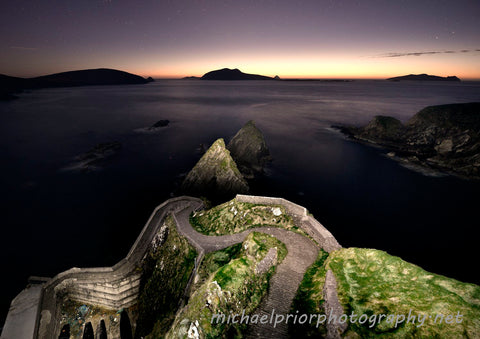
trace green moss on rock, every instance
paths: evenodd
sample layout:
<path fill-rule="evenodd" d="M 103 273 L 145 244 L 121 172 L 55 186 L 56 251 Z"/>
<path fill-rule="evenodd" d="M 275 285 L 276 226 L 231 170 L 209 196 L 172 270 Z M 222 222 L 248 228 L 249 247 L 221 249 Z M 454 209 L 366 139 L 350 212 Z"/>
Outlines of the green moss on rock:
<path fill-rule="evenodd" d="M 182 189 L 188 193 L 206 196 L 218 196 L 235 194 L 248 192 L 249 188 L 247 183 L 238 169 L 236 164 L 230 155 L 230 153 L 225 147 L 224 140 L 221 138 L 216 140 L 188 174 L 182 184 Z"/>
<path fill-rule="evenodd" d="M 195 250 L 183 236 L 179 235 L 172 217 L 168 217 L 164 222 L 168 229 L 165 242 L 155 250 L 151 249 L 143 263 L 143 267 L 142 282 L 140 288 L 138 307 L 139 315 L 137 323 L 136 337 L 141 337 L 150 334 L 150 338 L 157 338 L 162 336 L 167 332 L 171 325 L 193 269 L 195 258 L 197 254 Z"/>
<path fill-rule="evenodd" d="M 191 223 L 197 231 L 209 235 L 221 235 L 238 233 L 247 229 L 261 226 L 280 227 L 291 230 L 298 231 L 298 229 L 295 225 L 292 218 L 287 214 L 285 208 L 281 206 L 253 204 L 249 203 L 239 202 L 235 199 L 217 206 L 209 210 L 195 213 L 190 219 Z"/>
<path fill-rule="evenodd" d="M 213 272 L 208 277 L 191 296 L 187 305 L 178 312 L 174 323 L 166 338 L 182 338 L 187 336 L 188 331 L 194 329 L 202 338 L 241 337 L 246 329 L 245 324 L 231 324 L 212 322 L 212 314 L 224 314 L 228 316 L 231 312 L 240 314 L 245 310 L 245 314 L 251 314 L 256 309 L 267 292 L 269 280 L 276 269 L 276 265 L 284 259 L 287 253 L 285 245 L 272 236 L 262 233 L 252 232 L 242 244 L 240 248 L 228 249 L 217 252 L 222 254 L 211 254 L 202 266 L 211 265 L 214 256 L 224 257 L 221 261 L 227 257 L 231 257 L 230 261 Z M 255 272 L 256 265 L 262 261 L 271 248 L 277 248 L 277 262 L 264 273 Z M 204 273 L 210 271 L 204 267 L 199 270 Z"/>

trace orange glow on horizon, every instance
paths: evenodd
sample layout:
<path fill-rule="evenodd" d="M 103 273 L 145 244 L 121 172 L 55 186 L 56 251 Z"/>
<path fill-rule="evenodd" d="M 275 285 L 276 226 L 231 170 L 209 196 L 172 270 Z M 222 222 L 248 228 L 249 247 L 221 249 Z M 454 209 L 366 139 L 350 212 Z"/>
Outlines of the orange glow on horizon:
<path fill-rule="evenodd" d="M 137 70 L 136 74 L 158 78 L 181 78 L 191 76 L 199 77 L 210 71 L 225 68 L 239 68 L 243 73 L 258 74 L 273 77 L 277 75 L 281 78 L 330 79 L 383 79 L 410 74 L 427 74 L 441 76 L 456 76 L 463 80 L 480 80 L 480 68 L 478 68 L 478 53 L 471 55 L 440 55 L 416 57 L 383 58 L 379 57 L 359 57 L 351 56 L 346 52 L 340 52 L 321 55 L 310 54 L 306 55 L 252 55 L 244 52 L 238 54 L 224 55 L 214 58 L 209 55 L 199 55 L 194 58 L 185 57 L 177 59 L 171 58 L 162 62 L 163 67 L 150 63 L 141 68 L 131 67 L 132 71 Z"/>
<path fill-rule="evenodd" d="M 144 69 L 136 71 L 131 69 L 131 72 L 146 77 L 151 77 L 159 79 L 163 78 L 168 79 L 179 79 L 191 76 L 200 77 L 208 72 L 224 68 L 237 68 L 245 73 L 263 75 L 273 77 L 278 75 L 281 79 L 382 79 L 386 79 L 392 77 L 413 74 L 427 74 L 445 77 L 448 76 L 456 76 L 462 80 L 480 80 L 480 73 L 469 69 L 461 70 L 443 68 L 440 70 L 433 67 L 409 67 L 406 65 L 403 67 L 393 67 L 389 69 L 385 67 L 373 67 L 369 68 L 363 67 L 356 68 L 353 66 L 336 67 L 322 71 L 314 71 L 310 72 L 294 69 L 286 71 L 279 67 L 274 73 L 269 68 L 253 67 L 243 67 L 235 65 L 224 65 L 220 64 L 209 68 L 187 68 L 180 70 L 175 68 L 155 69 L 150 70 Z"/>

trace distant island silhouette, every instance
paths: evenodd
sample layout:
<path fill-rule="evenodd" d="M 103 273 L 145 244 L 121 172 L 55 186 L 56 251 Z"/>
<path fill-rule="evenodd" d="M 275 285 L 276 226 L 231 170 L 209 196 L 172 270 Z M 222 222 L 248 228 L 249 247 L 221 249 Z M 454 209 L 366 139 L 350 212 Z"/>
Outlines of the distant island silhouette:
<path fill-rule="evenodd" d="M 92 69 L 71 71 L 30 78 L 13 77 L 0 74 L 0 82 L 1 88 L 0 95 L 0 99 L 5 100 L 16 98 L 14 94 L 26 89 L 34 89 L 60 87 L 93 86 L 96 85 L 112 85 L 135 84 L 143 84 L 155 81 L 150 77 L 146 79 L 137 75 L 122 71 L 111 69 L 99 68 L 101 69 Z"/>
<path fill-rule="evenodd" d="M 266 76 L 254 74 L 243 73 L 239 69 L 235 68 L 235 69 L 224 68 L 217 70 L 211 71 L 203 75 L 200 79 L 203 80 L 273 80 L 274 78 Z"/>
<path fill-rule="evenodd" d="M 234 69 L 224 68 L 222 69 L 216 70 L 205 73 L 202 77 L 194 76 L 187 76 L 182 78 L 182 80 L 266 80 L 287 81 L 291 81 L 326 82 L 351 82 L 354 80 L 342 79 L 326 79 L 304 78 L 288 78 L 284 79 L 276 75 L 272 77 L 261 75 L 244 73 L 236 68 Z"/>
<path fill-rule="evenodd" d="M 411 74 L 409 75 L 401 76 L 389 78 L 386 80 L 395 81 L 447 81 L 461 81 L 458 77 L 454 76 L 450 76 L 444 77 L 437 76 L 425 74 Z"/>

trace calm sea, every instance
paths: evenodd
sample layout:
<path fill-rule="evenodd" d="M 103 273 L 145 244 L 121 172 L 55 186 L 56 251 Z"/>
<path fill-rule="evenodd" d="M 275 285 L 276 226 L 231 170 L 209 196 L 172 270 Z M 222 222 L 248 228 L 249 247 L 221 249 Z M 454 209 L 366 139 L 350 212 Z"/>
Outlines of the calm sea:
<path fill-rule="evenodd" d="M 480 101 L 480 82 L 444 83 L 416 83 L 376 81 L 332 82 L 218 81 L 162 80 L 146 85 L 70 88 L 38 90 L 22 94 L 19 100 L 0 103 L 1 239 L 4 278 L 0 304 L 1 320 L 5 317 L 10 300 L 25 286 L 29 275 L 52 276 L 73 266 L 79 267 L 112 265 L 125 256 L 156 205 L 175 194 L 181 175 L 189 171 L 200 157 L 199 144 L 209 145 L 220 136 L 228 141 L 248 120 L 253 119 L 264 134 L 273 157 L 266 177 L 255 183 L 251 193 L 283 197 L 305 206 L 326 226 L 344 247 L 366 247 L 384 250 L 431 271 L 468 282 L 479 283 L 477 243 L 479 183 L 448 177 L 434 177 L 410 170 L 385 157 L 385 151 L 352 142 L 328 127 L 332 124 L 364 125 L 375 115 L 390 115 L 405 121 L 426 105 Z M 75 162 L 75 158 L 101 142 L 121 141 L 122 149 L 115 155 L 110 157 L 96 170 L 88 173 L 66 169 Z M 141 129 L 161 119 L 171 120 L 170 125 L 154 133 L 142 133 Z"/>

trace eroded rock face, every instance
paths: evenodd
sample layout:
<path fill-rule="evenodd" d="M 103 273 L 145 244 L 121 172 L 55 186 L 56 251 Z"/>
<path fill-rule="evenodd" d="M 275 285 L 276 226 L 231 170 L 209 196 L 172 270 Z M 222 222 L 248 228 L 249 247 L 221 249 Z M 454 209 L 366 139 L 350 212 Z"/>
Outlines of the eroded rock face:
<path fill-rule="evenodd" d="M 400 138 L 404 128 L 401 122 L 397 119 L 392 117 L 384 116 L 376 116 L 367 126 L 362 129 L 362 134 L 365 138 L 369 138 L 369 137 L 377 139 L 380 138 L 386 140 L 396 140 Z"/>
<path fill-rule="evenodd" d="M 257 174 L 262 173 L 265 165 L 271 158 L 269 151 L 262 133 L 255 125 L 254 121 L 251 120 L 241 128 L 228 144 L 227 149 L 229 150 L 232 157 L 234 159 L 243 175 L 248 178 L 252 178 Z"/>
<path fill-rule="evenodd" d="M 182 184 L 182 189 L 186 192 L 204 196 L 208 196 L 213 195 L 217 196 L 234 194 L 244 192 L 248 192 L 249 188 L 247 183 L 238 169 L 236 164 L 225 146 L 224 140 L 221 138 L 215 141 L 194 167 L 188 174 Z"/>
<path fill-rule="evenodd" d="M 463 104 L 455 104 L 426 107 L 413 116 L 404 126 L 396 119 L 389 117 L 375 117 L 367 126 L 359 128 L 347 127 L 341 128 L 344 133 L 349 134 L 352 138 L 382 145 L 394 151 L 400 156 L 410 161 L 427 167 L 445 170 L 464 177 L 480 179 L 480 103 L 467 103 Z"/>

